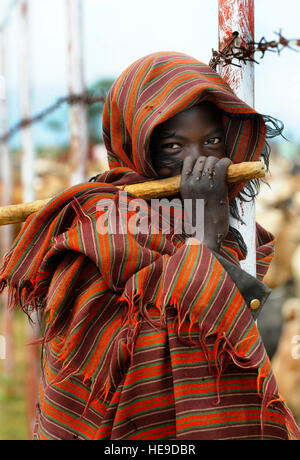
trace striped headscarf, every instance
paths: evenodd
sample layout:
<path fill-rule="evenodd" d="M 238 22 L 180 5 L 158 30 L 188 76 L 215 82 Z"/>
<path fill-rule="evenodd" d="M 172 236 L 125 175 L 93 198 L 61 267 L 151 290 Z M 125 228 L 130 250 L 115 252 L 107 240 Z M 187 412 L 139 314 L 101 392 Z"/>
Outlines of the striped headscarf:
<path fill-rule="evenodd" d="M 151 134 L 156 126 L 177 114 L 203 101 L 211 101 L 221 110 L 225 136 L 224 141 L 226 155 L 235 163 L 246 161 L 254 161 L 258 159 L 263 149 L 265 141 L 266 129 L 263 117 L 237 97 L 225 81 L 212 68 L 185 54 L 173 52 L 161 52 L 151 54 L 138 60 L 125 70 L 112 86 L 105 103 L 103 117 L 103 136 L 108 156 L 108 161 L 111 171 L 105 180 L 110 181 L 119 176 L 127 176 L 128 180 L 133 171 L 146 178 L 153 178 L 158 177 L 152 165 L 149 149 Z M 230 187 L 230 198 L 235 197 L 245 184 L 241 183 Z"/>

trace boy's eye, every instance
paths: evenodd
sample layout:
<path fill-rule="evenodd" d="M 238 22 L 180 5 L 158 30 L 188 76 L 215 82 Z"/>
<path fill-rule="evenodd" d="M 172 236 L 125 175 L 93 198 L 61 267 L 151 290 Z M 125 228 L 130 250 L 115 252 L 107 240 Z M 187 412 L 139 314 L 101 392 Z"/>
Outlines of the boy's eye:
<path fill-rule="evenodd" d="M 163 144 L 162 147 L 164 149 L 169 149 L 174 150 L 182 147 L 177 143 L 166 143 L 168 144 Z"/>
<path fill-rule="evenodd" d="M 220 137 L 214 137 L 212 138 L 211 138 L 204 142 L 204 145 L 213 144 L 217 144 L 223 141 L 222 140 Z"/>

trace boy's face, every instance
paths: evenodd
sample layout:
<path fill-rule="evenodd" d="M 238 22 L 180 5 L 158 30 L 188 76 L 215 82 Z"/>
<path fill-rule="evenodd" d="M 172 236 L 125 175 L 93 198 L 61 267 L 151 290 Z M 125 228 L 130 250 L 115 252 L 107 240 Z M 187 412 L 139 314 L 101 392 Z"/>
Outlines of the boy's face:
<path fill-rule="evenodd" d="M 203 102 L 198 105 L 177 114 L 173 117 L 155 128 L 151 137 L 150 148 L 151 156 L 154 167 L 160 177 L 169 177 L 177 175 L 181 173 L 182 165 L 184 159 L 189 156 L 196 159 L 200 156 L 212 156 L 222 159 L 225 155 L 224 136 L 220 110 L 213 103 L 207 102 Z"/>

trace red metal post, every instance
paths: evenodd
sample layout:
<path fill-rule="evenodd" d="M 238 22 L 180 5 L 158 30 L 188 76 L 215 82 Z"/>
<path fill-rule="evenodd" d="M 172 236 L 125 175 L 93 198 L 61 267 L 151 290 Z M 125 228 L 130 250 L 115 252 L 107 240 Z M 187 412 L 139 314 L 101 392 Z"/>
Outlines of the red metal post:
<path fill-rule="evenodd" d="M 233 32 L 237 31 L 239 34 L 238 40 L 240 45 L 244 45 L 254 39 L 254 0 L 219 0 L 219 43 L 220 49 L 224 47 L 228 38 L 230 38 Z M 240 67 L 230 65 L 222 68 L 220 72 L 222 76 L 241 99 L 253 107 L 254 105 L 254 64 L 249 62 L 245 64 L 239 62 Z"/>
<path fill-rule="evenodd" d="M 237 31 L 239 34 L 236 45 L 242 45 L 254 39 L 254 0 L 219 0 L 219 49 L 223 48 L 231 37 L 233 32 Z M 242 100 L 252 107 L 254 107 L 254 64 L 248 62 L 245 64 L 239 62 L 240 67 L 230 65 L 220 68 L 219 72 L 236 94 Z M 248 255 L 246 260 L 241 264 L 245 270 L 255 276 L 256 274 L 255 227 L 255 207 L 253 203 L 240 203 L 240 209 L 246 224 L 242 225 L 234 220 L 230 223 L 240 231 L 248 247 Z"/>

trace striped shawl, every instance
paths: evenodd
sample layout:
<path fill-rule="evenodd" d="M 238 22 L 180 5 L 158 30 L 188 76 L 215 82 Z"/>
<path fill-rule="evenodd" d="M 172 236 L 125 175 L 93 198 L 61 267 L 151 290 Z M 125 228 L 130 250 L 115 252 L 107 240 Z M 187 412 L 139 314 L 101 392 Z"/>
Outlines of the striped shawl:
<path fill-rule="evenodd" d="M 1 289 L 8 286 L 10 308 L 40 309 L 43 319 L 43 347 L 41 383 L 35 434 L 35 439 L 124 439 L 128 440 L 151 439 L 287 439 L 300 436 L 299 430 L 277 387 L 265 349 L 255 323 L 241 294 L 222 265 L 204 244 L 191 245 L 179 234 L 150 233 L 142 234 L 99 232 L 99 203 L 114 202 L 117 210 L 122 196 L 116 185 L 155 177 L 148 149 L 150 136 L 154 126 L 178 112 L 205 99 L 212 100 L 222 109 L 228 154 L 235 162 L 257 160 L 264 143 L 265 127 L 261 117 L 237 98 L 223 80 L 210 68 L 188 56 L 176 53 L 157 53 L 137 61 L 115 82 L 106 101 L 103 119 L 103 130 L 111 170 L 98 177 L 97 182 L 77 185 L 56 196 L 40 211 L 30 217 L 5 258 L 0 277 Z M 257 277 L 262 281 L 273 255 L 274 238 L 257 224 Z M 245 256 L 233 234 L 229 232 L 221 248 L 221 255 L 237 265 Z M 240 187 L 231 189 L 231 197 L 235 196 Z"/>

